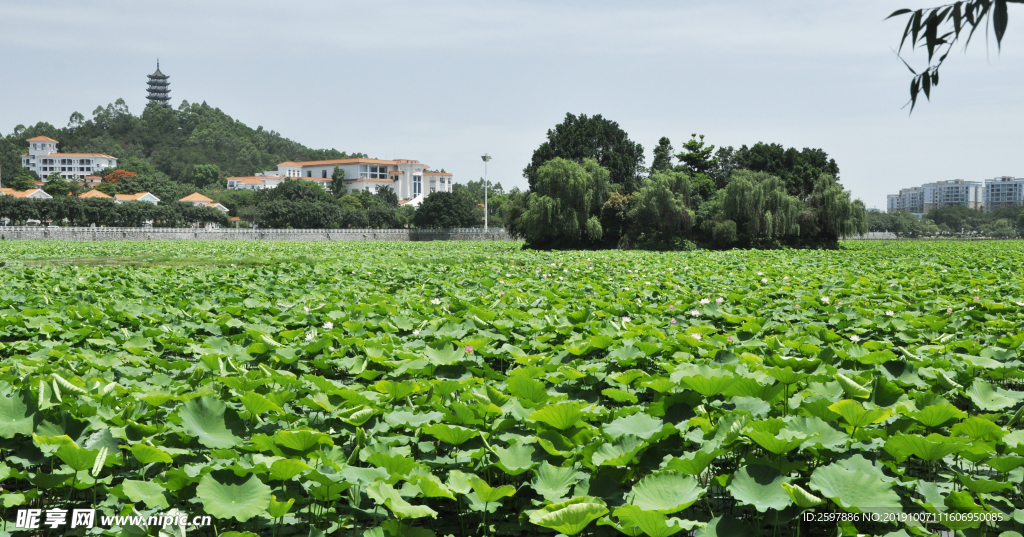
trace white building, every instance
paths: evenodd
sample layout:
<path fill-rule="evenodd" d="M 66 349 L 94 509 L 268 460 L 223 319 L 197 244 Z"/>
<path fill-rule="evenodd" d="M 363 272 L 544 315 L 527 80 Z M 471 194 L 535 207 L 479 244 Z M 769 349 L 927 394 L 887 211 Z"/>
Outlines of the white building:
<path fill-rule="evenodd" d="M 9 196 L 18 198 L 41 199 L 50 199 L 53 197 L 40 189 L 31 189 L 23 191 L 18 191 L 11 188 L 0 188 L 0 196 Z"/>
<path fill-rule="evenodd" d="M 148 192 L 141 192 L 143 193 L 129 194 L 115 194 L 114 199 L 115 203 L 119 204 L 131 201 L 135 201 L 148 202 L 156 206 L 160 201 L 158 197 Z"/>
<path fill-rule="evenodd" d="M 335 166 L 344 172 L 345 193 L 361 190 L 374 193 L 386 186 L 395 191 L 399 199 L 417 206 L 425 196 L 433 192 L 450 192 L 452 188 L 452 173 L 430 171 L 428 166 L 415 160 L 402 159 L 388 160 L 353 158 L 332 160 L 297 162 L 283 162 L 277 165 L 277 170 L 264 172 L 251 177 L 228 177 L 228 189 L 259 189 L 272 188 L 288 179 L 301 179 L 317 181 L 325 188 L 330 188 Z"/>
<path fill-rule="evenodd" d="M 923 212 L 927 213 L 933 209 L 946 206 L 962 206 L 977 210 L 981 210 L 983 206 L 983 193 L 984 187 L 983 183 L 976 181 L 969 181 L 961 179 L 939 181 L 922 185 L 922 196 Z"/>
<path fill-rule="evenodd" d="M 225 213 L 229 213 L 229 209 L 225 206 L 197 192 L 191 194 L 179 200 L 179 201 L 193 204 L 195 206 L 213 208 L 217 209 Z"/>
<path fill-rule="evenodd" d="M 922 214 L 924 211 L 924 191 L 922 187 L 913 187 L 901 189 L 898 194 L 889 196 L 887 207 L 888 212 L 903 211 L 908 211 L 915 214 Z"/>
<path fill-rule="evenodd" d="M 1024 178 L 1016 178 L 1008 176 L 1002 176 L 989 180 L 985 180 L 984 195 L 984 201 L 985 209 L 989 211 L 1007 206 L 1024 204 Z"/>
<path fill-rule="evenodd" d="M 27 169 L 36 173 L 43 181 L 52 173 L 57 172 L 66 180 L 81 181 L 87 176 L 91 176 L 106 168 L 113 168 L 117 166 L 117 158 L 110 155 L 91 153 L 58 153 L 56 147 L 59 142 L 53 139 L 43 136 L 39 136 L 27 140 L 29 153 L 22 155 L 22 166 Z"/>

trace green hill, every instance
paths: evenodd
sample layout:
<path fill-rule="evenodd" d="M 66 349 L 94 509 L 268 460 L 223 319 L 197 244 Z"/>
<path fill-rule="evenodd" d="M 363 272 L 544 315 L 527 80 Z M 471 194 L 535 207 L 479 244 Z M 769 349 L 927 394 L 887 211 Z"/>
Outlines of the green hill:
<path fill-rule="evenodd" d="M 176 110 L 151 104 L 138 116 L 131 114 L 123 99 L 118 99 L 115 103 L 94 109 L 91 120 L 78 112 L 72 113 L 67 126 L 59 128 L 43 121 L 32 126 L 17 125 L 11 133 L 0 138 L 0 165 L 11 178 L 20 168 L 20 157 L 26 150 L 28 138 L 43 135 L 59 140 L 59 151 L 105 153 L 118 157 L 122 166 L 134 157 L 148 163 L 152 169 L 163 173 L 176 182 L 207 186 L 194 172 L 197 165 L 216 165 L 224 176 L 243 176 L 274 168 L 277 163 L 289 160 L 298 161 L 347 158 L 365 156 L 360 153 L 348 153 L 332 149 L 312 149 L 261 127 L 251 128 L 220 110 L 205 103 L 199 104 L 183 101 Z"/>

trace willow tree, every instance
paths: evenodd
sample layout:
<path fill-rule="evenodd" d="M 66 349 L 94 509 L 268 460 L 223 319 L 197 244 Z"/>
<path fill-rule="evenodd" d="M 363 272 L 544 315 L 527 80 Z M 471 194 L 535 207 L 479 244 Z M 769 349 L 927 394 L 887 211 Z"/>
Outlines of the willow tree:
<path fill-rule="evenodd" d="M 863 234 L 868 231 L 868 224 L 866 210 L 861 200 L 851 200 L 849 192 L 844 190 L 840 184 L 827 174 L 822 174 L 816 182 L 813 190 L 807 201 L 807 205 L 811 208 L 816 219 L 818 238 L 827 241 L 835 241 L 843 237 Z"/>
<path fill-rule="evenodd" d="M 609 172 L 593 159 L 585 159 L 582 164 L 562 158 L 555 158 L 545 163 L 537 169 L 536 181 L 531 192 L 525 200 L 525 207 L 515 223 L 510 226 L 513 232 L 525 238 L 528 246 L 536 248 L 564 248 L 596 246 L 602 238 L 603 232 L 598 218 L 601 208 L 608 196 Z"/>
<path fill-rule="evenodd" d="M 752 244 L 767 242 L 782 242 L 794 240 L 800 236 L 799 220 L 803 205 L 798 199 L 788 194 L 785 185 L 780 178 L 765 173 L 741 170 L 734 173 L 730 182 L 724 190 L 724 197 L 722 201 L 723 222 L 729 220 L 735 222 L 738 233 Z"/>
<path fill-rule="evenodd" d="M 693 221 L 693 215 L 687 206 L 691 187 L 688 175 L 680 170 L 657 172 L 643 182 L 640 190 L 632 195 L 634 199 L 628 214 L 629 235 L 635 244 L 661 249 L 670 248 L 677 237 L 690 228 Z"/>

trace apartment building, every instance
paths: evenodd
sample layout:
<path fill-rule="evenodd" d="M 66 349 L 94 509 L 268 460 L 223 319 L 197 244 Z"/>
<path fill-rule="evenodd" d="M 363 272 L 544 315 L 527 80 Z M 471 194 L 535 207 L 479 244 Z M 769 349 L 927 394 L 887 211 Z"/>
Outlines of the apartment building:
<path fill-rule="evenodd" d="M 887 212 L 906 211 L 917 214 L 924 214 L 924 189 L 921 187 L 902 188 L 897 195 L 888 195 Z"/>
<path fill-rule="evenodd" d="M 56 147 L 59 142 L 51 138 L 43 136 L 39 136 L 27 140 L 29 153 L 22 155 L 22 167 L 34 172 L 44 181 L 51 173 L 58 172 L 64 180 L 80 181 L 106 168 L 113 168 L 117 166 L 117 158 L 110 155 L 94 153 L 59 153 Z"/>
<path fill-rule="evenodd" d="M 969 181 L 962 179 L 939 181 L 922 185 L 922 194 L 923 212 L 927 213 L 933 209 L 946 206 L 962 206 L 977 210 L 981 210 L 983 206 L 983 193 L 984 187 L 983 183 L 976 181 Z"/>
<path fill-rule="evenodd" d="M 993 179 L 985 180 L 984 195 L 984 207 L 989 211 L 1002 207 L 1014 205 L 1020 205 L 1024 204 L 1024 178 L 1016 178 L 1008 176 L 1001 176 Z"/>

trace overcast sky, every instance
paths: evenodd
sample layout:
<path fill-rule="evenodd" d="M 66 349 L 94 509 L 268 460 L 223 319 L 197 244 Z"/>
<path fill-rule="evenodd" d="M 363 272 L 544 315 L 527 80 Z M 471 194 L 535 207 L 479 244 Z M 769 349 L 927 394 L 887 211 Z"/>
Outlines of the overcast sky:
<path fill-rule="evenodd" d="M 259 125 L 311 147 L 363 152 L 378 158 L 411 158 L 454 173 L 458 182 L 483 176 L 482 154 L 490 152 L 489 178 L 504 185 L 526 187 L 521 171 L 547 132 L 569 112 L 602 115 L 618 122 L 650 154 L 659 137 L 668 135 L 677 149 L 693 132 L 703 133 L 711 144 L 737 146 L 764 141 L 798 147 L 821 147 L 838 161 L 843 185 L 868 205 L 885 208 L 885 194 L 933 180 L 1024 175 L 1024 101 L 1024 8 L 1010 6 L 1010 25 L 1000 53 L 980 35 L 967 53 L 951 53 L 931 102 L 921 102 L 911 117 L 903 107 L 908 97 L 909 73 L 894 55 L 903 23 L 883 20 L 895 8 L 928 6 L 941 2 L 881 1 L 520 1 L 487 2 L 337 1 L 49 1 L 2 0 L 0 16 L 0 133 L 9 134 L 15 125 L 45 121 L 63 127 L 74 110 L 89 116 L 94 108 L 123 97 L 136 115 L 145 105 L 146 79 L 159 57 L 163 73 L 170 75 L 173 103 L 205 101 L 254 128 Z M 924 65 L 923 53 L 909 55 L 912 65 Z"/>

